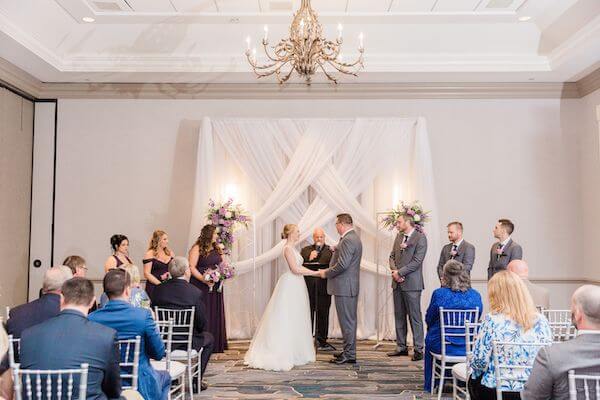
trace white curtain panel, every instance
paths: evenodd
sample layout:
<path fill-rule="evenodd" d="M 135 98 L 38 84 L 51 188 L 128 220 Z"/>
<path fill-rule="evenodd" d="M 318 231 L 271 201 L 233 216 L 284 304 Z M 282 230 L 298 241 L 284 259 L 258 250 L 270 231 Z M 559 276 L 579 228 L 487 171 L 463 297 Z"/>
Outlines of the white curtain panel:
<path fill-rule="evenodd" d="M 246 208 L 253 218 L 252 227 L 237 232 L 237 241 L 231 258 L 239 274 L 225 285 L 225 300 L 228 337 L 235 339 L 246 339 L 252 336 L 279 276 L 284 272 L 286 267 L 281 257 L 283 243 L 279 233 L 284 223 L 295 223 L 300 227 L 302 245 L 310 244 L 313 228 L 324 227 L 330 245 L 340 240 L 332 223 L 339 212 L 347 212 L 352 215 L 364 245 L 359 302 L 359 339 L 391 339 L 395 337 L 390 274 L 387 261 L 395 233 L 383 229 L 377 221 L 379 216 L 399 201 L 420 200 L 425 208 L 432 211 L 432 217 L 426 228 L 429 246 L 424 268 L 426 290 L 423 295 L 423 308 L 428 304 L 431 291 L 438 286 L 436 267 L 440 246 L 440 229 L 436 215 L 436 205 L 431 156 L 425 120 L 421 118 L 349 119 L 224 119 L 212 120 L 204 118 L 199 133 L 195 190 L 189 239 L 192 244 L 206 220 L 208 199 L 225 200 L 230 194 Z M 340 337 L 339 325 L 332 305 L 330 316 L 330 337 Z"/>

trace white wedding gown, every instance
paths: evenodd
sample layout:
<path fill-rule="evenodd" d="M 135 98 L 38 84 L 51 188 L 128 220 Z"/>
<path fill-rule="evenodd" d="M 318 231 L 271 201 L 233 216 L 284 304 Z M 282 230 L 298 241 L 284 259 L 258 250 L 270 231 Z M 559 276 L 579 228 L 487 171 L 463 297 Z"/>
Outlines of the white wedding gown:
<path fill-rule="evenodd" d="M 252 368 L 276 371 L 290 371 L 294 366 L 303 365 L 315 361 L 316 355 L 313 343 L 308 292 L 303 276 L 295 274 L 289 271 L 283 274 L 279 279 L 263 315 L 243 362 Z M 290 247 L 294 254 L 299 267 L 303 262 L 303 258 L 294 248 Z"/>

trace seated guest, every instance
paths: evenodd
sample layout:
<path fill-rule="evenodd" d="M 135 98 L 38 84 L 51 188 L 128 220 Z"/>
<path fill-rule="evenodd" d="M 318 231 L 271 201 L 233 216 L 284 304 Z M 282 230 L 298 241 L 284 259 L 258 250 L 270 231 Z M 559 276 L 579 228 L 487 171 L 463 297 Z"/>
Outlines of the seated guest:
<path fill-rule="evenodd" d="M 105 276 L 103 282 L 103 288 L 109 299 L 108 303 L 101 309 L 91 314 L 89 320 L 115 329 L 119 340 L 126 339 L 134 339 L 137 335 L 141 338 L 139 362 L 138 390 L 145 399 L 167 400 L 171 379 L 168 371 L 156 371 L 151 365 L 149 359 L 161 360 L 165 355 L 164 344 L 160 336 L 155 322 L 149 310 L 135 307 L 129 303 L 131 287 L 129 274 L 125 271 L 120 269 L 111 269 Z"/>
<path fill-rule="evenodd" d="M 116 341 L 117 335 L 115 330 L 88 320 L 87 315 L 89 309 L 95 301 L 93 283 L 85 278 L 76 277 L 65 282 L 62 287 L 61 310 L 60 315 L 27 329 L 22 333 L 20 353 L 21 368 L 28 369 L 78 369 L 83 362 L 89 364 L 86 400 L 101 400 L 119 398 L 121 394 L 121 381 L 119 373 L 119 355 Z M 74 387 L 78 387 L 79 379 L 75 378 Z"/>
<path fill-rule="evenodd" d="M 0 374 L 0 399 L 4 400 L 8 400 L 12 399 L 13 391 L 12 386 L 11 371 L 2 371 Z M 3 324 L 0 324 L 0 358 L 4 358 L 8 351 L 8 344 L 9 346 L 8 336 L 4 328 Z"/>
<path fill-rule="evenodd" d="M 169 274 L 173 278 L 154 288 L 153 297 L 153 305 L 157 307 L 175 309 L 195 308 L 194 331 L 192 345 L 196 352 L 203 348 L 201 359 L 201 370 L 203 376 L 214 347 L 214 337 L 207 330 L 206 314 L 201 291 L 196 287 L 188 282 L 190 275 L 189 263 L 187 259 L 183 257 L 176 257 L 169 262 Z M 202 390 L 208 388 L 206 384 L 202 381 Z"/>
<path fill-rule="evenodd" d="M 529 270 L 528 265 L 525 261 L 521 260 L 513 260 L 508 264 L 507 269 L 512 272 L 516 274 L 521 278 L 528 290 L 536 306 L 539 306 L 545 309 L 549 309 L 549 291 L 545 288 L 539 285 L 533 284 L 529 279 Z"/>
<path fill-rule="evenodd" d="M 7 323 L 7 332 L 15 338 L 20 338 L 23 330 L 30 327 L 38 324 L 58 315 L 60 311 L 60 299 L 61 287 L 65 282 L 73 277 L 70 269 L 65 266 L 57 266 L 47 270 L 44 274 L 42 292 L 42 296 L 38 299 L 11 309 Z"/>
<path fill-rule="evenodd" d="M 441 281 L 443 286 L 432 293 L 431 301 L 426 313 L 425 319 L 427 326 L 427 334 L 425 340 L 425 348 L 424 389 L 429 392 L 432 386 L 431 373 L 433 358 L 430 352 L 441 354 L 440 308 L 458 310 L 479 309 L 479 314 L 473 323 L 478 320 L 483 310 L 483 306 L 480 294 L 475 289 L 471 288 L 471 284 L 469 272 L 460 261 L 448 260 L 442 270 Z M 446 354 L 453 356 L 465 356 L 465 337 L 452 336 L 446 339 L 452 343 L 446 345 Z"/>
<path fill-rule="evenodd" d="M 76 255 L 72 255 L 65 258 L 62 264 L 70 268 L 73 274 L 73 277 L 85 277 L 88 269 L 86 265 L 86 261 L 83 257 Z M 88 310 L 88 314 L 92 312 L 97 310 L 98 306 L 96 301 L 94 301 L 92 307 Z"/>
<path fill-rule="evenodd" d="M 469 382 L 469 391 L 473 400 L 484 399 L 496 399 L 496 388 L 495 369 L 492 356 L 492 341 L 528 343 L 545 343 L 550 344 L 552 340 L 552 334 L 548 321 L 536 309 L 530 294 L 521 279 L 515 274 L 509 271 L 498 271 L 488 282 L 488 290 L 490 313 L 485 316 L 480 329 L 478 338 L 474 346 L 471 364 L 472 372 Z M 528 378 L 529 370 L 518 370 L 512 374 L 521 381 L 513 380 L 509 388 L 505 383 L 502 387 L 504 399 L 520 399 L 519 393 L 523 388 L 523 384 Z M 520 364 L 528 361 L 532 364 L 537 353 L 523 346 L 522 350 L 518 350 L 511 356 L 519 358 Z M 500 363 L 508 362 L 500 353 L 499 358 Z"/>
<path fill-rule="evenodd" d="M 569 399 L 568 370 L 575 370 L 576 374 L 593 375 L 600 375 L 600 286 L 584 285 L 576 290 L 572 297 L 571 304 L 572 320 L 578 331 L 577 337 L 566 342 L 556 343 L 549 347 L 542 348 L 537 355 L 529 378 L 521 395 L 524 400 L 551 399 Z M 590 384 L 592 393 L 595 388 Z M 595 394 L 590 393 L 592 400 Z M 583 389 L 578 388 L 578 392 Z"/>
<path fill-rule="evenodd" d="M 131 280 L 130 296 L 129 301 L 133 307 L 150 308 L 150 301 L 148 296 L 144 289 L 141 288 L 141 280 L 138 267 L 132 264 L 123 264 L 118 268 L 122 269 L 128 273 Z M 100 308 L 104 307 L 109 300 L 107 294 L 103 293 L 100 300 Z"/>

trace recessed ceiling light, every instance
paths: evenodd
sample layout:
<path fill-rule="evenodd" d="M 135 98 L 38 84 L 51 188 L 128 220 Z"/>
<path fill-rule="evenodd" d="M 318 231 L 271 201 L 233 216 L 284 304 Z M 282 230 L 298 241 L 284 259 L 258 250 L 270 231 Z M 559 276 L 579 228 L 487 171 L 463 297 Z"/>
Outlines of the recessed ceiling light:
<path fill-rule="evenodd" d="M 531 18 L 531 16 L 520 16 L 518 19 L 519 21 L 524 22 L 529 21 Z"/>
<path fill-rule="evenodd" d="M 82 20 L 87 23 L 90 23 L 95 22 L 95 19 L 91 17 L 83 17 Z"/>

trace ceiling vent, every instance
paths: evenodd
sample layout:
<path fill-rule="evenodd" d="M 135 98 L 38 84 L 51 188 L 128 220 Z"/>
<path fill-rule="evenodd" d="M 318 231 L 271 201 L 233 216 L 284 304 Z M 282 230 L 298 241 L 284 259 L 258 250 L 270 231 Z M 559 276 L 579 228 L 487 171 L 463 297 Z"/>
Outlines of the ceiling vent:
<path fill-rule="evenodd" d="M 273 0 L 269 2 L 269 7 L 270 11 L 290 11 L 293 9 L 293 5 L 292 1 Z"/>
<path fill-rule="evenodd" d="M 124 11 L 124 10 L 118 3 L 105 1 L 92 1 L 93 4 L 95 8 L 99 11 L 111 12 L 118 11 Z"/>
<path fill-rule="evenodd" d="M 509 8 L 515 0 L 489 0 L 485 8 L 488 9 L 502 9 Z"/>

